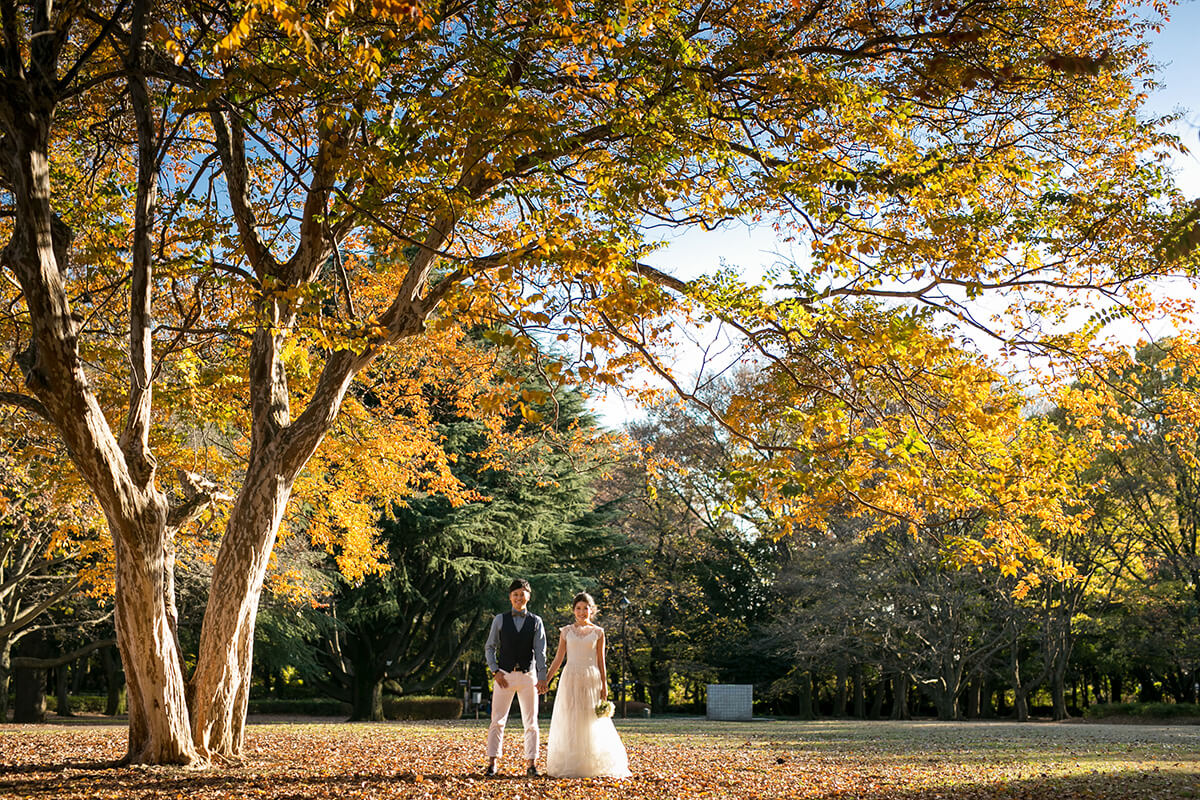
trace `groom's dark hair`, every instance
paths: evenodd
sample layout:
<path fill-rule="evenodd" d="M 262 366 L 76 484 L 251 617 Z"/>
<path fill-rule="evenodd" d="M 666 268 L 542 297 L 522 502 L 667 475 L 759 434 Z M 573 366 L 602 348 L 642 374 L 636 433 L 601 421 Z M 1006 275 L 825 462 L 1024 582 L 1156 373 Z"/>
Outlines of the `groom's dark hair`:
<path fill-rule="evenodd" d="M 508 590 L 509 593 L 522 589 L 531 593 L 532 595 L 532 591 L 528 580 L 518 578 L 512 581 Z"/>

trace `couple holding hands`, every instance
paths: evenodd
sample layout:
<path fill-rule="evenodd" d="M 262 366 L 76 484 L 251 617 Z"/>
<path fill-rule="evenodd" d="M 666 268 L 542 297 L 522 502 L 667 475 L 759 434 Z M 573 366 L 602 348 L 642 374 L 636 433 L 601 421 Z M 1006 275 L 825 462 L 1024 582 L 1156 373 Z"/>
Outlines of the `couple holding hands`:
<path fill-rule="evenodd" d="M 630 777 L 626 752 L 611 719 L 612 706 L 609 702 L 605 668 L 605 638 L 603 629 L 591 622 L 596 607 L 590 594 L 582 593 L 574 598 L 572 608 L 575 622 L 560 629 L 559 645 L 548 671 L 546 665 L 546 634 L 541 618 L 526 610 L 532 593 L 528 582 L 519 578 L 509 586 L 510 611 L 497 615 L 492 622 L 484 653 L 494 681 L 485 775 L 495 777 L 506 725 L 514 694 L 519 702 L 524 730 L 524 752 L 527 776 L 536 777 L 540 737 L 537 715 L 540 694 L 544 694 L 561 667 L 562 671 L 554 704 L 550 726 L 546 770 L 552 777 Z"/>

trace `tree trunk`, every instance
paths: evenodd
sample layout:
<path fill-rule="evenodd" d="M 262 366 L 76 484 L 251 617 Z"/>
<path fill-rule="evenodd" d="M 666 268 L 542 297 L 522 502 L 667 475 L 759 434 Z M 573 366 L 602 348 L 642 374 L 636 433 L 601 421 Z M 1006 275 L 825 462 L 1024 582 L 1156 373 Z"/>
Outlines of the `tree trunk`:
<path fill-rule="evenodd" d="M 101 658 L 104 671 L 107 695 L 106 702 L 105 714 L 109 716 L 115 716 L 121 713 L 124 696 L 124 681 L 118 658 L 114 657 L 113 648 L 107 646 L 101 650 Z"/>
<path fill-rule="evenodd" d="M 56 703 L 57 701 L 56 715 L 62 717 L 70 717 L 74 716 L 70 705 L 69 678 L 69 664 L 60 664 L 55 670 Z"/>
<path fill-rule="evenodd" d="M 1062 658 L 1053 671 L 1051 684 L 1053 703 L 1053 719 L 1057 721 L 1068 719 L 1070 716 L 1066 701 L 1065 685 L 1066 659 Z"/>
<path fill-rule="evenodd" d="M 909 682 L 907 676 L 898 672 L 893 674 L 892 680 L 893 686 L 893 703 L 890 718 L 894 720 L 907 720 L 912 718 L 908 708 Z"/>
<path fill-rule="evenodd" d="M 1014 687 L 1014 715 L 1017 721 L 1024 722 L 1029 721 L 1028 691 L 1028 687 L 1018 685 Z"/>
<path fill-rule="evenodd" d="M 671 663 L 668 655 L 662 647 L 652 644 L 650 649 L 649 684 L 649 693 L 652 713 L 657 714 L 666 713 L 670 701 Z"/>
<path fill-rule="evenodd" d="M 164 764 L 192 764 L 201 757 L 192 743 L 182 659 L 175 633 L 173 583 L 167 580 L 168 552 L 165 502 L 149 512 L 153 521 L 142 531 L 114 535 L 116 555 L 116 588 L 115 627 L 126 679 L 129 720 L 129 739 L 126 759 L 131 763 Z M 122 527 L 110 520 L 110 526 L 116 533 Z"/>
<path fill-rule="evenodd" d="M 6 637 L 0 644 L 0 725 L 8 721 L 8 711 L 11 668 L 11 656 L 12 644 L 10 639 Z"/>
<path fill-rule="evenodd" d="M 802 675 L 799 683 L 798 692 L 798 716 L 802 719 L 809 720 L 815 718 L 813 703 L 814 694 L 813 691 L 813 674 L 809 671 L 805 671 Z"/>
<path fill-rule="evenodd" d="M 980 694 L 980 717 L 986 719 L 991 719 L 997 717 L 997 711 L 993 701 L 996 693 L 993 679 L 988 675 L 981 679 Z"/>
<path fill-rule="evenodd" d="M 864 675 L 865 671 L 861 663 L 856 663 L 854 667 L 853 674 L 854 687 L 853 692 L 853 702 L 854 716 L 859 719 L 864 719 L 866 714 Z"/>
<path fill-rule="evenodd" d="M 833 716 L 836 718 L 842 718 L 846 716 L 847 710 L 847 693 L 848 669 L 845 661 L 839 661 L 837 667 L 834 698 L 833 699 Z"/>
<path fill-rule="evenodd" d="M 15 697 L 13 723 L 43 723 L 46 717 L 46 703 L 45 699 L 46 673 L 45 669 L 29 668 L 19 668 L 15 670 L 14 687 Z"/>
<path fill-rule="evenodd" d="M 243 745 L 245 717 L 251 681 L 255 618 L 271 552 L 293 483 L 276 464 L 266 465 L 261 458 L 254 462 L 233 508 L 213 570 L 212 584 L 201 632 L 197 666 L 190 685 L 192 700 L 192 737 L 200 754 L 232 760 L 239 760 Z"/>
<path fill-rule="evenodd" d="M 190 738 L 182 672 L 167 607 L 164 577 L 164 546 L 167 540 L 166 498 L 155 486 L 153 459 L 133 446 L 122 449 L 95 394 L 78 351 L 78 332 L 64 284 L 72 232 L 50 207 L 49 125 L 53 107 L 52 93 L 45 85 L 27 83 L 10 91 L 8 101 L 17 107 L 15 117 L 6 121 L 10 160 L 4 165 L 13 207 L 12 236 L 6 248 L 7 262 L 20 281 L 31 321 L 30 346 L 16 357 L 24 378 L 58 430 L 73 461 L 105 513 L 114 544 L 116 572 L 115 614 L 118 639 L 131 691 L 128 759 L 135 762 L 190 763 L 197 757 Z M 148 381 L 141 386 L 148 398 Z"/>
<path fill-rule="evenodd" d="M 384 721 L 383 706 L 383 691 L 384 679 L 380 677 L 375 679 L 365 676 L 360 678 L 356 675 L 354 679 L 351 717 L 351 721 Z"/>
<path fill-rule="evenodd" d="M 871 705 L 868 714 L 868 718 L 876 720 L 881 718 L 885 692 L 886 688 L 886 681 L 881 678 L 874 686 Z"/>
<path fill-rule="evenodd" d="M 1109 703 L 1121 703 L 1124 697 L 1123 686 L 1123 679 L 1121 675 L 1113 673 L 1109 675 L 1110 689 L 1110 694 Z"/>

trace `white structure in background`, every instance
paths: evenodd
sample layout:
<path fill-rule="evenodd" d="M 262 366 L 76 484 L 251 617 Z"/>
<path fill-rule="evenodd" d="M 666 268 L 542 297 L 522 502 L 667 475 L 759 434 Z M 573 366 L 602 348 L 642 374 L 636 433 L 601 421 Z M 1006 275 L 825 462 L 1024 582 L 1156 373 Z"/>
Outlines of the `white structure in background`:
<path fill-rule="evenodd" d="M 753 697 L 753 686 L 748 684 L 708 684 L 707 689 L 707 708 L 706 715 L 708 720 L 748 721 L 752 719 Z"/>

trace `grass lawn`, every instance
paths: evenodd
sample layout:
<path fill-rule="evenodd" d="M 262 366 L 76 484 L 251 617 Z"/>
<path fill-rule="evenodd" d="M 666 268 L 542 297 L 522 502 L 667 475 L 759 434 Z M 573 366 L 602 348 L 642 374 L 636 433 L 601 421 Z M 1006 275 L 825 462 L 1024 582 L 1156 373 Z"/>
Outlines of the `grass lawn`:
<path fill-rule="evenodd" d="M 104 763 L 123 755 L 125 732 L 123 726 L 79 723 L 32 726 L 0 725 L 0 797 L 28 797 L 64 800 L 91 798 L 264 798 L 268 800 L 311 798 L 434 798 L 512 800 L 524 798 L 894 798 L 992 798 L 1169 800 L 1200 797 L 1200 726 L 1017 723 L 857 722 L 853 721 L 716 723 L 687 719 L 616 721 L 630 752 L 632 780 L 567 780 L 519 778 L 519 720 L 514 717 L 509 727 L 505 768 L 511 775 L 492 780 L 481 779 L 485 723 L 472 720 L 443 723 L 336 723 L 254 720 L 247 730 L 247 764 L 238 767 L 203 770 L 107 767 Z"/>

